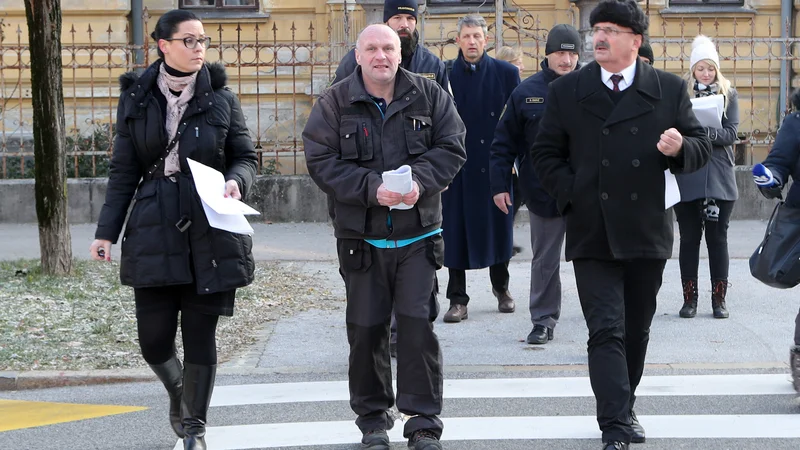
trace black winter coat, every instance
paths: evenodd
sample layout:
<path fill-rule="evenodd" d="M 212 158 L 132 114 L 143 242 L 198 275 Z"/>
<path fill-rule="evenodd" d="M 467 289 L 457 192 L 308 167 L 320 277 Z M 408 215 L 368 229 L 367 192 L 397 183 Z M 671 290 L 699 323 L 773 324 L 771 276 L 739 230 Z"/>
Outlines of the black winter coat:
<path fill-rule="evenodd" d="M 396 240 L 416 237 L 439 228 L 442 221 L 441 194 L 465 162 L 466 155 L 464 147 L 465 127 L 458 115 L 450 95 L 434 82 L 399 68 L 396 77 L 394 96 L 383 114 L 365 89 L 359 66 L 351 76 L 324 91 L 312 109 L 302 135 L 308 172 L 317 185 L 329 196 L 329 210 L 337 239 L 385 239 Z M 410 165 L 413 179 L 419 186 L 419 199 L 413 208 L 406 210 L 392 210 L 378 203 L 377 191 L 382 183 L 382 172 L 399 168 L 404 165 Z"/>
<path fill-rule="evenodd" d="M 490 154 L 490 179 L 492 196 L 508 191 L 512 181 L 511 168 L 516 160 L 519 164 L 519 183 L 525 204 L 528 210 L 541 217 L 549 218 L 558 216 L 555 199 L 542 187 L 535 173 L 529 152 L 538 132 L 538 126 L 545 108 L 548 85 L 560 76 L 548 66 L 547 58 L 540 63 L 542 70 L 527 78 L 511 93 L 496 128 Z"/>
<path fill-rule="evenodd" d="M 770 169 L 774 176 L 784 188 L 788 183 L 791 176 L 793 182 L 786 196 L 786 205 L 795 208 L 800 208 L 800 183 L 796 183 L 800 176 L 800 112 L 795 112 L 786 116 L 779 129 L 774 143 L 768 155 L 763 164 Z M 795 109 L 800 111 L 800 91 L 796 91 L 792 96 L 792 101 Z"/>
<path fill-rule="evenodd" d="M 536 172 L 543 186 L 556 198 L 558 209 L 566 219 L 566 259 L 585 258 L 612 260 L 643 259 L 669 259 L 673 245 L 673 221 L 671 209 L 665 210 L 665 170 L 670 169 L 674 173 L 695 171 L 708 162 L 711 151 L 711 142 L 693 113 L 685 81 L 675 75 L 655 69 L 637 60 L 633 85 L 627 88 L 618 104 L 611 101 L 610 90 L 602 83 L 599 63 L 593 61 L 580 70 L 560 77 L 551 83 L 545 110 L 531 155 Z M 676 157 L 666 157 L 656 147 L 662 133 L 673 126 L 683 135 L 683 147 Z"/>
<path fill-rule="evenodd" d="M 227 79 L 222 65 L 206 64 L 198 73 L 194 96 L 190 101 L 178 129 L 181 172 L 165 178 L 162 159 L 169 143 L 163 114 L 154 93 L 161 60 L 157 60 L 140 76 L 131 72 L 120 77 L 121 97 L 118 105 L 116 133 L 105 202 L 101 212 L 95 237 L 116 243 L 123 226 L 131 200 L 135 198 L 123 239 L 120 277 L 122 284 L 138 288 L 196 283 L 198 294 L 207 294 L 226 291 L 248 285 L 253 279 L 252 237 L 210 228 L 195 188 L 186 158 L 190 158 L 221 171 L 227 180 L 236 180 L 244 199 L 254 179 L 257 159 L 238 99 L 234 93 L 224 87 Z M 191 220 L 191 225 L 183 232 L 175 225 L 183 219 Z"/>

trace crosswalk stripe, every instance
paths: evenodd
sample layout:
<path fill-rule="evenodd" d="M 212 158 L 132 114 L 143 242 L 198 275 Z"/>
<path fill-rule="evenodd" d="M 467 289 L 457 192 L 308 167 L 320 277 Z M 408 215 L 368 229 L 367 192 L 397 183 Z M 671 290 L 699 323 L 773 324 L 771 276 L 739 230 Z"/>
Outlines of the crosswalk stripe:
<path fill-rule="evenodd" d="M 648 439 L 669 438 L 695 439 L 700 438 L 748 438 L 752 439 L 769 438 L 800 438 L 800 415 L 777 415 L 669 415 L 639 416 L 640 421 L 647 431 Z M 332 421 L 296 423 L 246 425 L 213 427 L 208 428 L 206 438 L 208 447 L 217 450 L 236 450 L 298 446 L 315 446 L 353 444 L 360 441 L 361 435 L 353 421 Z M 445 431 L 442 437 L 443 441 L 489 440 L 589 439 L 601 439 L 595 416 L 537 416 L 533 417 L 476 417 L 444 418 Z M 402 430 L 403 424 L 399 421 L 389 433 L 390 439 L 395 442 L 403 442 Z M 174 450 L 182 449 L 183 443 L 179 440 Z"/>
<path fill-rule="evenodd" d="M 636 392 L 637 396 L 705 396 L 776 395 L 793 394 L 793 390 L 786 374 L 743 374 L 734 375 L 645 376 Z M 563 378 L 463 379 L 445 381 L 444 398 L 529 398 L 588 397 L 593 396 L 588 377 Z M 346 381 L 321 382 L 261 384 L 216 387 L 211 402 L 212 407 L 267 404 L 349 401 L 349 389 Z"/>

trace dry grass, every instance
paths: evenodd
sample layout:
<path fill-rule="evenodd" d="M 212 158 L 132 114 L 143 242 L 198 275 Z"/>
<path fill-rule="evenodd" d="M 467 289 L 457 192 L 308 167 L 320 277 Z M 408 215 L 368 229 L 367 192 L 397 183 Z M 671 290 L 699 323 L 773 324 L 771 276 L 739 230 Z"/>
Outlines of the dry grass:
<path fill-rule="evenodd" d="M 106 264 L 87 261 L 75 261 L 75 273 L 69 277 L 42 276 L 38 260 L 0 262 L 0 370 L 18 371 L 35 370 L 79 370 L 145 367 L 146 363 L 139 354 L 133 296 L 133 290 L 119 284 L 119 267 L 117 263 Z M 333 298 L 315 278 L 296 272 L 291 264 L 258 262 L 255 281 L 252 285 L 238 291 L 234 317 L 221 319 L 217 335 L 220 362 L 233 358 L 255 342 L 255 336 L 263 324 L 311 308 L 335 308 L 342 300 Z M 180 352 L 180 335 L 177 340 Z"/>

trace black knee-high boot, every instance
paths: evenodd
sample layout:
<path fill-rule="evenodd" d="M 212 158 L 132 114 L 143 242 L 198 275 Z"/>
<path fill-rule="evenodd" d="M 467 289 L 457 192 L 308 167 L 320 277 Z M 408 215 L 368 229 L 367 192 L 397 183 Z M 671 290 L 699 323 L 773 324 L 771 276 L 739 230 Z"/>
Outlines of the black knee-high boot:
<path fill-rule="evenodd" d="M 180 362 L 174 353 L 172 357 L 165 362 L 157 365 L 150 364 L 151 368 L 164 385 L 168 393 L 170 401 L 169 415 L 171 427 L 179 438 L 184 438 L 184 433 L 181 418 L 181 406 L 183 387 L 183 369 Z"/>
<path fill-rule="evenodd" d="M 184 367 L 183 390 L 183 404 L 184 408 L 183 427 L 185 435 L 184 440 L 184 450 L 206 450 L 205 433 L 206 417 L 214 385 L 216 369 L 216 365 L 200 365 L 185 363 Z"/>

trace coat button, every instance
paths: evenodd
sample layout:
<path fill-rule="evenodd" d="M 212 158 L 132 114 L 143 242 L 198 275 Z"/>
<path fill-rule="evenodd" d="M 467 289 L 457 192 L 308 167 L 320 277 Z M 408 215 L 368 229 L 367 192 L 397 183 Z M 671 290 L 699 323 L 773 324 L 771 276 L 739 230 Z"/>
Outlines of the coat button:
<path fill-rule="evenodd" d="M 489 114 L 493 117 L 496 115 L 494 114 L 496 113 L 492 112 Z"/>
<path fill-rule="evenodd" d="M 485 141 L 482 139 L 480 141 L 481 144 L 484 144 Z"/>
<path fill-rule="evenodd" d="M 609 130 L 608 128 L 604 128 L 602 131 L 603 136 L 604 135 L 608 135 L 610 131 Z"/>
<path fill-rule="evenodd" d="M 486 169 L 485 168 L 481 168 L 481 172 L 484 173 L 485 173 Z"/>
<path fill-rule="evenodd" d="M 604 167 L 608 167 L 610 164 L 609 160 L 605 159 L 603 159 L 602 162 L 601 162 Z"/>
<path fill-rule="evenodd" d="M 637 193 L 633 193 L 630 195 L 630 199 L 633 201 L 635 201 L 639 198 L 638 197 Z"/>
<path fill-rule="evenodd" d="M 355 99 L 355 97 L 353 96 L 351 96 L 351 101 Z"/>
<path fill-rule="evenodd" d="M 632 166 L 635 167 L 639 167 L 640 165 L 640 161 L 638 159 L 634 159 L 633 161 L 632 159 Z"/>
<path fill-rule="evenodd" d="M 411 99 L 408 97 L 406 97 L 405 100 L 408 101 Z"/>
<path fill-rule="evenodd" d="M 631 134 L 637 134 L 638 130 L 638 128 L 636 127 L 632 127 L 630 130 Z"/>
<path fill-rule="evenodd" d="M 413 92 L 412 90 L 412 94 L 415 94 L 418 93 L 414 90 Z"/>
<path fill-rule="evenodd" d="M 601 194 L 601 199 L 603 200 L 607 200 L 608 198 L 608 194 L 604 192 L 602 193 Z"/>

